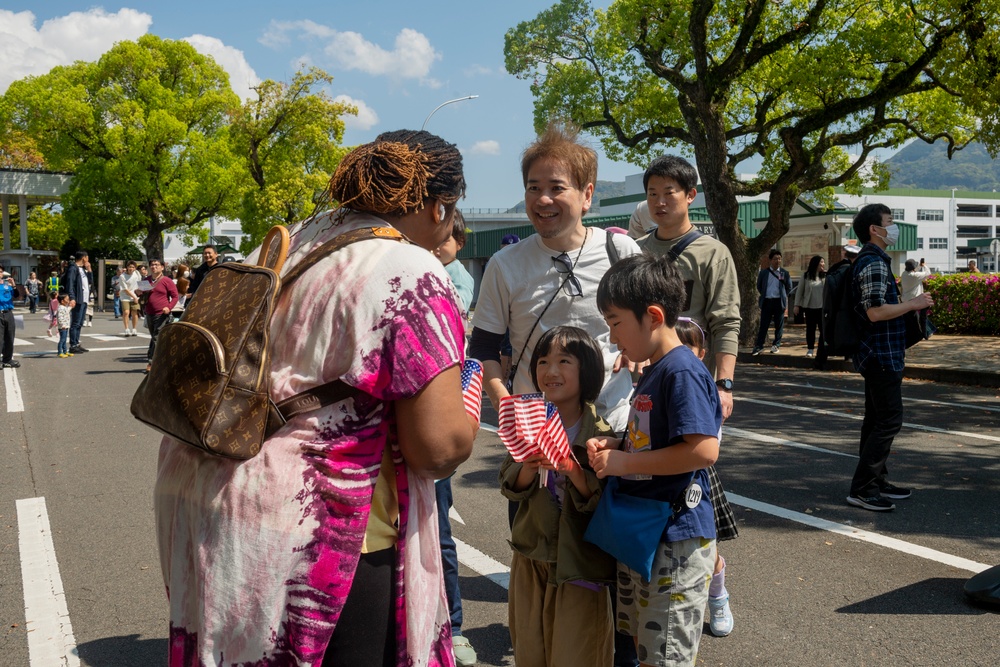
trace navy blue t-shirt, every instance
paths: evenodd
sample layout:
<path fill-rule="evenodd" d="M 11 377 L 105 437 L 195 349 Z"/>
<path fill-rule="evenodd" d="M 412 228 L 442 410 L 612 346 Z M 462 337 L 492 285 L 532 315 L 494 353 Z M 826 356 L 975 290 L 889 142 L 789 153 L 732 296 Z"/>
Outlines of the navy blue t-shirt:
<path fill-rule="evenodd" d="M 704 364 L 689 348 L 681 344 L 656 362 L 645 368 L 636 388 L 631 404 L 624 448 L 629 453 L 661 449 L 682 442 L 685 435 L 718 436 L 722 421 L 721 407 L 714 381 Z M 685 509 L 671 519 L 666 526 L 664 541 L 671 542 L 696 537 L 715 538 L 714 512 L 709 498 L 709 482 L 706 469 L 694 472 L 675 475 L 630 475 L 619 478 L 619 488 L 622 493 L 673 503 L 679 499 L 693 479 L 702 489 L 702 501 L 693 509 Z"/>

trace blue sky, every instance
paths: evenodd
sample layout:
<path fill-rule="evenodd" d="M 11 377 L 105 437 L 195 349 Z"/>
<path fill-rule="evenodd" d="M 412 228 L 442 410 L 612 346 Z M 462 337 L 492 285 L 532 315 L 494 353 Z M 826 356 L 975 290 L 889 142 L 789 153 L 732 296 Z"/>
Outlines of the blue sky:
<path fill-rule="evenodd" d="M 503 67 L 504 32 L 553 4 L 545 0 L 510 0 L 462 3 L 434 0 L 326 2 L 291 0 L 284 2 L 185 0 L 99 4 L 78 0 L 6 1 L 0 9 L 0 93 L 15 79 L 78 60 L 95 60 L 116 42 L 151 33 L 167 39 L 186 39 L 202 52 L 212 54 L 229 73 L 235 92 L 246 97 L 250 85 L 261 79 L 289 80 L 302 61 L 321 67 L 335 77 L 328 93 L 359 105 L 359 116 L 348 120 L 347 144 L 364 143 L 385 130 L 420 127 L 430 110 L 446 100 L 476 94 L 480 98 L 443 107 L 431 118 L 426 128 L 457 144 L 463 152 L 469 192 L 462 208 L 508 208 L 523 198 L 518 162 L 521 151 L 534 138 L 529 82 L 515 79 Z M 595 140 L 590 141 L 600 154 L 599 179 L 620 180 L 642 168 L 607 160 Z"/>

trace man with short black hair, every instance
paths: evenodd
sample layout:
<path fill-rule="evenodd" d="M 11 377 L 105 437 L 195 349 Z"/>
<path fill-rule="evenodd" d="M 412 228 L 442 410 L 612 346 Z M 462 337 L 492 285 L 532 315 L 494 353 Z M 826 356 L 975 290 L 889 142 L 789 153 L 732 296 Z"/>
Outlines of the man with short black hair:
<path fill-rule="evenodd" d="M 778 249 L 772 249 L 769 253 L 768 258 L 769 266 L 760 270 L 757 279 L 757 288 L 759 295 L 759 305 L 761 312 L 759 327 L 752 355 L 759 355 L 764 346 L 771 321 L 775 322 L 775 333 L 770 352 L 776 354 L 782 342 L 785 312 L 788 304 L 788 296 L 792 289 L 791 279 L 789 273 L 781 267 L 782 255 Z"/>
<path fill-rule="evenodd" d="M 899 229 L 892 221 L 891 209 L 882 204 L 870 204 L 863 207 L 854 218 L 853 229 L 859 241 L 865 244 L 853 265 L 852 293 L 861 334 L 860 348 L 853 356 L 854 366 L 865 380 L 865 412 L 859 446 L 859 460 L 846 501 L 852 505 L 874 511 L 891 511 L 896 507 L 890 500 L 908 498 L 912 491 L 888 483 L 886 464 L 893 440 L 903 424 L 903 406 L 901 392 L 906 343 L 905 313 L 931 307 L 934 301 L 927 292 L 900 304 L 899 292 L 886 248 L 897 243 Z"/>
<path fill-rule="evenodd" d="M 74 256 L 74 263 L 69 265 L 65 273 L 63 281 L 63 287 L 71 300 L 71 323 L 69 332 L 70 354 L 83 353 L 89 351 L 80 344 L 81 329 L 85 320 L 90 290 L 90 286 L 84 266 L 88 261 L 89 256 L 86 250 L 78 250 Z"/>
<path fill-rule="evenodd" d="M 193 277 L 187 291 L 189 298 L 193 295 L 208 272 L 218 264 L 218 254 L 215 245 L 207 244 L 204 248 L 202 254 L 203 262 L 195 269 Z"/>

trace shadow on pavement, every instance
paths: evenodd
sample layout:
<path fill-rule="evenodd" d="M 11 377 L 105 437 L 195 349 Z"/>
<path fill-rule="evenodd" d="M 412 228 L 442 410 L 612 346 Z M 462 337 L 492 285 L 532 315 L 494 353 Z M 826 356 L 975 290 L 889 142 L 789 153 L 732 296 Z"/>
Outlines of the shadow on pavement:
<path fill-rule="evenodd" d="M 963 587 L 968 578 L 939 578 L 927 579 L 863 601 L 837 609 L 838 613 L 852 614 L 911 615 L 985 615 L 991 612 L 969 605 L 963 591 Z"/>
<path fill-rule="evenodd" d="M 77 651 L 84 663 L 96 667 L 165 667 L 167 663 L 167 638 L 140 639 L 140 635 L 132 634 L 123 636 L 103 638 L 78 645 Z"/>
<path fill-rule="evenodd" d="M 508 638 L 509 634 L 505 625 L 495 623 L 486 627 L 478 628 L 463 628 L 462 634 L 467 638 L 474 648 L 477 654 L 477 664 L 501 666 L 512 664 L 512 651 L 509 640 L 499 643 L 495 638 L 500 637 Z"/>

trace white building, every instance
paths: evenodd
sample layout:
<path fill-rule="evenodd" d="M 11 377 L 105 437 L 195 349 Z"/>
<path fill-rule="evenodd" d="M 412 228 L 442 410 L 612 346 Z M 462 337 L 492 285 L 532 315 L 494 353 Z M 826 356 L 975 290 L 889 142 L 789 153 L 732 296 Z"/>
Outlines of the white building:
<path fill-rule="evenodd" d="M 231 245 L 238 250 L 244 235 L 240 221 L 220 218 L 215 218 L 212 222 L 203 224 L 203 228 L 209 232 L 209 238 L 218 240 L 218 237 L 227 237 L 232 241 Z M 164 238 L 164 261 L 168 264 L 172 264 L 189 253 L 192 249 L 202 244 L 191 245 L 184 242 L 182 234 L 172 233 L 165 233 Z M 243 259 L 243 255 L 238 253 L 222 253 L 227 256 L 236 259 Z"/>
<path fill-rule="evenodd" d="M 981 241 L 1000 237 L 1000 192 L 983 193 L 954 190 L 889 189 L 884 191 L 868 193 L 860 196 L 838 193 L 837 199 L 849 208 L 856 209 L 868 203 L 883 203 L 893 211 L 893 220 L 917 225 L 917 249 L 908 253 L 908 259 L 925 258 L 929 268 L 942 273 L 958 271 L 966 267 L 969 259 L 977 259 L 980 270 L 998 271 L 993 256 L 988 254 L 988 245 Z M 979 243 L 971 243 L 979 238 Z"/>

